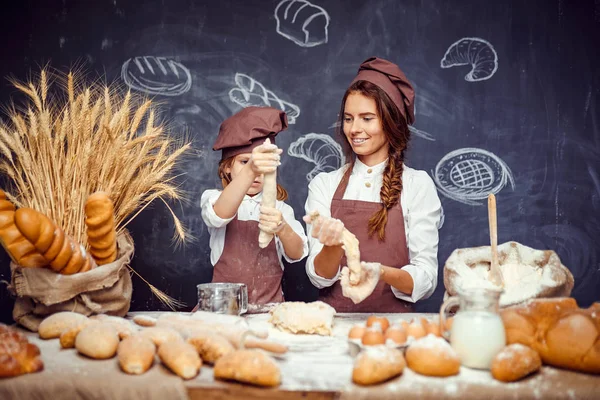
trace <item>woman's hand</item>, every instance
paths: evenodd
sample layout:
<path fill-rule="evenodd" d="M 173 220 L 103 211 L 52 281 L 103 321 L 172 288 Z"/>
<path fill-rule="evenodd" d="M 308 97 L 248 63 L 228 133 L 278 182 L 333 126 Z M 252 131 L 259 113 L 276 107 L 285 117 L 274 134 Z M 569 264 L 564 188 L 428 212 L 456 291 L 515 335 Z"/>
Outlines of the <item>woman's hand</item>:
<path fill-rule="evenodd" d="M 344 223 L 337 219 L 323 216 L 312 220 L 310 216 L 304 216 L 304 222 L 311 223 L 312 227 L 311 236 L 319 240 L 319 242 L 326 246 L 340 246 L 342 243 L 342 233 L 344 229 Z"/>
<path fill-rule="evenodd" d="M 263 144 L 254 148 L 248 163 L 253 173 L 257 176 L 267 173 L 274 172 L 280 164 L 280 154 L 284 151 L 278 148 L 275 144 Z"/>
<path fill-rule="evenodd" d="M 285 220 L 282 215 L 281 211 L 276 208 L 261 206 L 260 208 L 259 225 L 259 229 L 267 233 L 273 234 L 277 234 L 284 228 L 286 224 Z"/>
<path fill-rule="evenodd" d="M 342 268 L 340 281 L 343 296 L 350 298 L 355 305 L 361 302 L 372 294 L 380 279 L 381 267 L 381 263 L 371 262 L 361 262 L 360 281 L 355 285 L 351 285 L 349 277 L 349 268 L 347 267 Z"/>

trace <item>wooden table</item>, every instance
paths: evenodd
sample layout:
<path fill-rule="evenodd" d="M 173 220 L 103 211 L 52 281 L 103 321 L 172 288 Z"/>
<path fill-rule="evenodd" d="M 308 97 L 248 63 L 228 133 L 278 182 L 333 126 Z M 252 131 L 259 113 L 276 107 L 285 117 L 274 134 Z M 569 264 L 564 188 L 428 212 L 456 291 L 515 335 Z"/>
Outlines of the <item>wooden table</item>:
<path fill-rule="evenodd" d="M 425 399 L 429 398 L 472 399 L 515 399 L 519 398 L 538 399 L 600 399 L 600 377 L 547 367 L 543 367 L 541 372 L 520 382 L 508 384 L 495 381 L 488 372 L 462 368 L 459 375 L 447 378 L 432 378 L 419 375 L 406 368 L 402 376 L 382 384 L 369 387 L 360 387 L 351 383 L 353 360 L 348 351 L 346 335 L 352 325 L 366 320 L 365 314 L 339 314 L 335 319 L 333 336 L 293 335 L 277 331 L 269 325 L 267 314 L 257 314 L 246 317 L 250 327 L 269 330 L 270 339 L 286 343 L 290 349 L 284 359 L 278 360 L 282 374 L 282 385 L 274 389 L 265 389 L 214 380 L 211 366 L 202 367 L 200 375 L 190 381 L 183 381 L 169 372 L 158 361 L 152 369 L 142 376 L 129 376 L 120 371 L 115 359 L 101 361 L 91 360 L 79 355 L 72 349 L 60 350 L 58 340 L 42 341 L 34 333 L 28 333 L 29 338 L 40 347 L 45 365 L 43 372 L 0 381 L 0 400 L 13 399 L 108 398 L 147 399 L 184 398 L 197 399 L 346 399 Z M 392 321 L 424 316 L 432 318 L 431 314 L 383 314 Z M 136 313 L 154 315 L 160 313 Z"/>

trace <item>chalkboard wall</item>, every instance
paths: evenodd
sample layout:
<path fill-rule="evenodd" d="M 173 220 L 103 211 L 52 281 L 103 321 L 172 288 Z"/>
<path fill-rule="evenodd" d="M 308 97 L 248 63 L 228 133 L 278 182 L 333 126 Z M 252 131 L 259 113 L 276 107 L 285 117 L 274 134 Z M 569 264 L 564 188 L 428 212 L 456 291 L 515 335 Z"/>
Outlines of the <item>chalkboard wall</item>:
<path fill-rule="evenodd" d="M 220 122 L 247 105 L 269 105 L 286 110 L 291 126 L 278 137 L 278 145 L 285 150 L 279 175 L 298 219 L 303 215 L 309 179 L 319 172 L 338 168 L 343 161 L 333 128 L 342 96 L 362 60 L 374 55 L 397 62 L 416 87 L 416 122 L 406 164 L 428 172 L 436 180 L 446 219 L 440 233 L 438 289 L 430 299 L 419 303 L 418 310 L 437 311 L 443 295 L 442 265 L 454 249 L 488 244 L 486 197 L 489 192 L 497 194 L 499 242 L 515 240 L 531 247 L 554 249 L 576 278 L 573 295 L 582 306 L 600 299 L 600 91 L 600 1 L 498 1 L 298 0 L 222 0 L 216 1 L 100 0 L 23 1 L 3 9 L 2 35 L 3 51 L 0 75 L 25 79 L 43 64 L 64 70 L 79 65 L 91 74 L 128 85 L 132 90 L 156 95 L 175 131 L 192 138 L 194 150 L 182 165 L 180 181 L 192 202 L 173 205 L 176 213 L 199 240 L 180 250 L 171 246 L 172 222 L 166 207 L 158 202 L 140 214 L 129 226 L 136 248 L 132 266 L 150 283 L 193 308 L 196 300 L 195 285 L 212 279 L 207 232 L 200 215 L 199 200 L 204 189 L 219 187 L 216 168 L 220 154 L 211 150 Z M 284 290 L 288 300 L 314 300 L 317 293 L 305 275 L 303 262 L 286 268 Z M 160 310 L 165 308 L 135 275 L 132 310 Z M 10 320 L 12 300 L 3 285 L 0 290 L 1 320 Z M 5 105 L 16 93 L 6 80 L 0 87 L 0 101 Z M 10 280 L 7 255 L 1 251 L 0 279 Z"/>

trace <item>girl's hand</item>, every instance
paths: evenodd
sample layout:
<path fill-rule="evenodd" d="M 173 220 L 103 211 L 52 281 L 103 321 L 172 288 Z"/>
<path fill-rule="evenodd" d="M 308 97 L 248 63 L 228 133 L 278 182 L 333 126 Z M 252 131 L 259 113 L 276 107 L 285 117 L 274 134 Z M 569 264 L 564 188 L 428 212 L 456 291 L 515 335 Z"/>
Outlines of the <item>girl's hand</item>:
<path fill-rule="evenodd" d="M 286 223 L 282 215 L 281 211 L 275 208 L 263 206 L 260 207 L 259 225 L 259 229 L 267 233 L 274 234 L 278 233 L 285 227 Z"/>
<path fill-rule="evenodd" d="M 320 216 L 320 217 L 311 222 L 312 226 L 311 236 L 318 239 L 320 243 L 326 246 L 338 246 L 342 244 L 342 233 L 344 229 L 344 224 L 340 220 L 333 218 Z M 310 222 L 310 217 L 305 215 L 304 219 L 306 223 Z"/>
<path fill-rule="evenodd" d="M 284 151 L 278 148 L 275 144 L 263 144 L 254 148 L 248 163 L 254 174 L 257 176 L 267 173 L 274 172 L 280 164 L 280 154 Z"/>

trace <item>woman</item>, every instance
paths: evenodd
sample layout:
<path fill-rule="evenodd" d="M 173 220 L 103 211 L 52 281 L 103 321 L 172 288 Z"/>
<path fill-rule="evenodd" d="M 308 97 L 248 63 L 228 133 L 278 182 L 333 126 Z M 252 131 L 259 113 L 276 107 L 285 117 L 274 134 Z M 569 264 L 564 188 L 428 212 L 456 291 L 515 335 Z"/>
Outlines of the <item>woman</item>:
<path fill-rule="evenodd" d="M 282 290 L 283 266 L 282 257 L 291 263 L 299 261 L 308 253 L 307 240 L 300 222 L 295 219 L 293 209 L 285 203 L 288 194 L 283 187 L 277 184 L 277 199 L 275 208 L 261 206 L 264 174 L 278 170 L 281 151 L 274 143 L 276 135 L 287 128 L 287 116 L 283 111 L 268 107 L 247 107 L 223 122 L 213 149 L 223 151 L 218 171 L 222 182 L 223 190 L 213 189 L 206 190 L 201 197 L 202 216 L 210 234 L 211 262 L 214 267 L 212 282 L 246 283 L 248 291 L 248 301 L 252 304 L 261 304 L 285 301 Z M 258 243 L 259 229 L 272 234 L 274 238 L 265 249 L 261 249 Z M 263 143 L 268 137 L 272 144 Z"/>
<path fill-rule="evenodd" d="M 317 175 L 309 185 L 309 192 L 305 207 L 307 214 L 318 212 L 321 218 L 308 226 L 309 240 L 309 254 L 306 265 L 307 273 L 313 285 L 320 289 L 320 300 L 332 305 L 338 312 L 411 312 L 412 304 L 431 295 L 437 286 L 437 262 L 438 228 L 441 217 L 441 204 L 433 182 L 426 172 L 412 169 L 404 164 L 405 153 L 410 139 L 408 124 L 414 123 L 414 89 L 398 66 L 386 60 L 373 57 L 362 63 L 357 75 L 343 97 L 340 115 L 340 132 L 349 163 L 338 170 Z M 373 290 L 371 295 L 357 304 L 341 294 L 340 270 L 346 263 L 341 243 L 344 226 L 360 241 L 360 254 L 367 277 L 354 290 Z"/>

